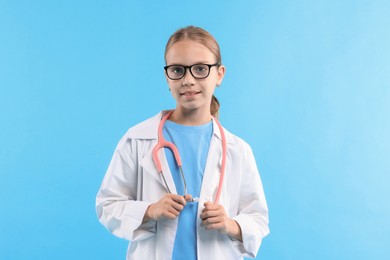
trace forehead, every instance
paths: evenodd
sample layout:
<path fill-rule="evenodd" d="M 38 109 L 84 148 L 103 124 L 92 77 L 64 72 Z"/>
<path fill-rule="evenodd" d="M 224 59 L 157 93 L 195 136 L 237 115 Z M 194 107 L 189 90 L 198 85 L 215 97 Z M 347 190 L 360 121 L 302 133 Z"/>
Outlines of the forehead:
<path fill-rule="evenodd" d="M 166 53 L 166 57 L 167 65 L 173 64 L 190 65 L 197 63 L 214 63 L 216 58 L 212 52 L 205 46 L 195 41 L 189 40 L 183 40 L 178 42 L 177 42 L 170 47 Z"/>

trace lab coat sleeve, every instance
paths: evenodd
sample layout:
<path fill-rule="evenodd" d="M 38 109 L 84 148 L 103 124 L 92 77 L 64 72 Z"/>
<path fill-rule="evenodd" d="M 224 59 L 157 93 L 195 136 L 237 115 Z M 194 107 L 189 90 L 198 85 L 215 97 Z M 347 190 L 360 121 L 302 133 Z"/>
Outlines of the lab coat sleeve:
<path fill-rule="evenodd" d="M 251 148 L 246 144 L 244 149 L 241 175 L 241 182 L 238 215 L 232 218 L 240 225 L 242 233 L 242 243 L 238 241 L 234 241 L 238 248 L 244 256 L 255 258 L 260 246 L 263 238 L 269 234 L 268 219 L 268 210 L 260 177 Z"/>
<path fill-rule="evenodd" d="M 145 239 L 155 234 L 156 228 L 156 221 L 150 221 L 146 223 L 142 223 L 144 215 L 148 207 L 151 203 L 137 200 L 138 189 L 140 180 L 139 162 L 138 163 L 136 142 L 129 138 L 124 137 L 119 143 L 115 151 L 97 196 L 96 201 L 96 209 L 99 220 L 108 230 L 118 237 L 133 241 L 138 240 Z"/>

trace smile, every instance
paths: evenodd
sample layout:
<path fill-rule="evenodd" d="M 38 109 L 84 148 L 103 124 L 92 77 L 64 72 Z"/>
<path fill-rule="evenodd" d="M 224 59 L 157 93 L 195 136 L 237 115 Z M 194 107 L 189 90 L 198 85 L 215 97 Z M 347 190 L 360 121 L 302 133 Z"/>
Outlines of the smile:
<path fill-rule="evenodd" d="M 199 91 L 186 91 L 182 93 L 180 93 L 180 95 L 185 96 L 190 96 L 188 97 L 193 96 L 197 94 L 202 93 Z"/>

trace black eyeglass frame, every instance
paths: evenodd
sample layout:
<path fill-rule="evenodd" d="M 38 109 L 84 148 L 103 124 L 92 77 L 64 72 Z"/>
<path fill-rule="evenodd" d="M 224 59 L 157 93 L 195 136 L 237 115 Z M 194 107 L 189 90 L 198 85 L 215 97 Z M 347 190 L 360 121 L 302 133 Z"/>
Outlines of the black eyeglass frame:
<path fill-rule="evenodd" d="M 204 79 L 208 77 L 210 73 L 211 68 L 215 66 L 218 66 L 222 65 L 218 62 L 214 64 L 204 64 L 200 63 L 191 65 L 190 66 L 178 65 L 172 64 L 174 65 L 169 65 L 164 67 L 165 72 L 168 78 L 172 80 L 179 80 L 183 78 L 186 74 L 187 70 L 188 69 L 192 76 L 196 79 Z M 192 67 L 196 66 L 200 66 L 198 65 L 204 65 L 208 67 L 208 72 L 206 76 L 202 77 L 198 77 L 194 75 L 192 71 Z M 168 69 L 171 67 L 180 67 L 184 68 L 184 72 L 182 76 L 179 78 L 171 78 L 168 74 Z"/>

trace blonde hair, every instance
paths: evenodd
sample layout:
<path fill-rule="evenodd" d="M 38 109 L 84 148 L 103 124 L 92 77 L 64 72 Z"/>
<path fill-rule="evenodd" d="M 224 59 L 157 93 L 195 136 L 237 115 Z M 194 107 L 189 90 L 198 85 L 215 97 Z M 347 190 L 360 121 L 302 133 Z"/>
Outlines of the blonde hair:
<path fill-rule="evenodd" d="M 164 57 L 166 63 L 166 55 L 170 47 L 174 44 L 180 41 L 185 40 L 189 40 L 194 41 L 203 45 L 209 49 L 215 56 L 217 60 L 215 63 L 222 64 L 222 60 L 219 45 L 215 39 L 210 33 L 203 29 L 199 27 L 192 26 L 188 26 L 178 30 L 172 34 L 168 41 L 166 45 Z M 218 99 L 213 95 L 210 106 L 210 112 L 212 116 L 218 117 L 218 113 L 220 106 Z"/>

